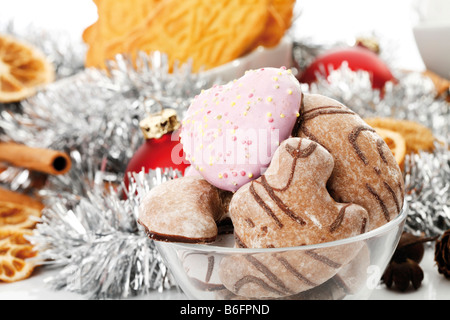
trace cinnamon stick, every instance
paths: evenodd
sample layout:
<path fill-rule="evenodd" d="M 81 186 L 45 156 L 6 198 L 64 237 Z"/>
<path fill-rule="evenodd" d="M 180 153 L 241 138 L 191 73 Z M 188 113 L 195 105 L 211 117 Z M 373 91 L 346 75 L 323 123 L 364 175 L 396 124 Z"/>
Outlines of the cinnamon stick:
<path fill-rule="evenodd" d="M 21 144 L 5 142 L 0 144 L 0 162 L 5 162 L 13 166 L 20 167 L 34 171 L 36 171 L 54 175 L 66 174 L 70 169 L 71 165 L 71 159 L 66 153 L 59 151 L 48 149 L 31 147 Z"/>

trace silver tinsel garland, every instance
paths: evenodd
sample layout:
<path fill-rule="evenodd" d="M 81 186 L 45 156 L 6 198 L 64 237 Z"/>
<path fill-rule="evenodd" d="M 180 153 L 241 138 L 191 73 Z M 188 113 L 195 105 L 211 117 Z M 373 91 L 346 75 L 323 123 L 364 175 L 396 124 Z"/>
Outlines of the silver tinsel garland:
<path fill-rule="evenodd" d="M 353 71 L 349 68 L 347 63 L 343 63 L 339 69 L 330 71 L 328 78 L 319 74 L 317 81 L 310 86 L 304 85 L 303 89 L 312 93 L 319 93 L 337 100 L 348 106 L 363 118 L 378 117 L 389 117 L 397 119 L 410 120 L 420 123 L 430 129 L 437 138 L 446 143 L 450 143 L 450 107 L 448 102 L 443 99 L 437 98 L 437 92 L 431 79 L 419 72 L 407 72 L 395 71 L 397 83 L 387 82 L 383 94 L 378 89 L 373 89 L 369 73 L 363 70 Z"/>
<path fill-rule="evenodd" d="M 36 259 L 38 264 L 62 267 L 61 271 L 53 278 L 49 279 L 51 287 L 59 290 L 63 289 L 83 295 L 90 299 L 110 299 L 125 298 L 148 293 L 153 290 L 163 290 L 176 285 L 155 247 L 154 243 L 146 235 L 144 230 L 137 224 L 138 208 L 142 196 L 155 186 L 168 180 L 183 176 L 180 172 L 169 169 L 159 169 L 137 173 L 130 177 L 129 188 L 125 190 L 124 186 L 105 188 L 103 181 L 108 174 L 98 171 L 97 182 L 85 197 L 70 201 L 52 201 L 44 210 L 42 220 L 37 226 L 33 235 L 29 237 L 39 254 Z M 123 191 L 127 196 L 123 200 Z"/>
<path fill-rule="evenodd" d="M 446 230 L 450 229 L 450 154 L 448 146 L 437 144 L 434 153 L 421 152 L 418 154 L 408 155 L 405 162 L 405 176 L 406 200 L 409 206 L 409 213 L 406 223 L 406 230 L 419 235 L 423 234 L 428 237 L 441 236 Z"/>
<path fill-rule="evenodd" d="M 106 299 L 123 298 L 147 293 L 151 290 L 161 290 L 175 286 L 154 245 L 136 224 L 136 212 L 139 201 L 139 195 L 167 179 L 179 176 L 178 172 L 157 170 L 137 175 L 130 180 L 130 191 L 125 190 L 122 184 L 127 163 L 144 140 L 138 122 L 146 116 L 163 108 L 174 108 L 181 118 L 195 95 L 214 84 L 216 80 L 191 72 L 191 63 L 180 65 L 170 74 L 166 55 L 156 52 L 149 55 L 141 54 L 135 66 L 125 55 L 118 55 L 114 61 L 109 61 L 107 72 L 94 69 L 86 69 L 68 77 L 63 77 L 33 97 L 16 105 L 0 105 L 0 141 L 13 141 L 31 146 L 66 151 L 71 157 L 72 167 L 68 174 L 57 176 L 46 176 L 46 185 L 37 191 L 46 206 L 41 221 L 30 238 L 40 253 L 36 262 L 47 266 L 62 268 L 58 275 L 48 281 L 52 288 L 66 290 L 82 294 L 91 299 Z M 33 192 L 33 179 L 43 179 L 42 174 L 18 168 L 10 167 L 0 174 L 0 184 L 14 190 Z M 113 185 L 119 189 L 111 188 L 105 193 L 105 185 Z M 123 192 L 128 193 L 127 200 L 122 200 Z M 60 38 L 54 37 L 53 41 L 58 42 Z"/>
<path fill-rule="evenodd" d="M 310 86 L 303 85 L 304 92 L 318 93 L 336 99 L 351 108 L 363 118 L 378 117 L 389 117 L 397 119 L 410 120 L 422 124 L 432 131 L 437 140 L 435 150 L 431 153 L 423 151 L 419 154 L 407 155 L 404 172 L 406 197 L 409 207 L 409 214 L 405 225 L 407 230 L 416 234 L 424 234 L 428 236 L 436 236 L 441 234 L 450 227 L 450 122 L 450 104 L 442 98 L 437 97 L 436 89 L 431 79 L 419 72 L 401 72 L 395 70 L 397 83 L 387 83 L 382 96 L 381 91 L 373 89 L 369 73 L 365 71 L 352 71 L 345 62 L 340 68 L 330 71 L 328 77 L 319 74 L 317 81 Z"/>
<path fill-rule="evenodd" d="M 139 67 L 134 67 L 127 57 L 118 54 L 116 61 L 110 61 L 108 73 L 90 68 L 76 75 L 56 82 L 32 98 L 21 102 L 21 113 L 6 109 L 0 110 L 0 127 L 4 131 L 0 135 L 0 141 L 13 141 L 35 147 L 49 148 L 65 151 L 76 157 L 81 157 L 87 162 L 94 162 L 98 168 L 104 164 L 109 172 L 123 173 L 129 160 L 144 140 L 138 122 L 148 114 L 158 111 L 162 108 L 171 108 L 176 109 L 181 119 L 192 98 L 203 89 L 212 85 L 215 80 L 191 73 L 191 64 L 182 65 L 172 73 L 168 72 L 167 57 L 163 54 L 156 52 L 150 55 L 142 55 L 138 63 Z M 17 189 L 27 187 L 31 182 L 27 179 L 33 175 L 10 167 L 8 170 L 0 174 L 0 183 L 5 182 Z M 69 177 L 59 177 L 70 189 L 80 173 L 72 169 Z M 89 168 L 78 168 L 84 173 Z M 79 187 L 83 189 L 83 182 Z"/>
<path fill-rule="evenodd" d="M 37 258 L 40 263 L 62 269 L 49 283 L 54 289 L 63 289 L 82 294 L 92 299 L 105 299 L 124 298 L 170 287 L 174 284 L 156 249 L 136 223 L 136 210 L 142 194 L 163 181 L 174 177 L 174 171 L 163 172 L 159 170 L 138 174 L 132 179 L 127 199 L 123 200 L 121 183 L 127 163 L 143 140 L 138 124 L 142 117 L 163 107 L 170 107 L 177 110 L 181 119 L 195 94 L 219 80 L 192 74 L 190 64 L 183 65 L 169 74 L 165 55 L 156 52 L 150 55 L 141 54 L 136 66 L 125 56 L 119 55 L 108 64 L 108 72 L 88 69 L 61 79 L 34 97 L 20 103 L 20 113 L 4 108 L 0 108 L 0 141 L 14 141 L 33 146 L 64 150 L 69 153 L 73 162 L 72 170 L 66 175 L 49 177 L 44 188 L 38 191 L 46 205 L 42 219 L 31 238 L 41 253 Z M 449 105 L 444 101 L 437 99 L 431 81 L 419 73 L 397 73 L 398 84 L 387 84 L 383 98 L 371 85 L 369 75 L 363 71 L 353 72 L 343 65 L 340 69 L 333 71 L 327 79 L 321 78 L 310 87 L 303 85 L 304 91 L 326 95 L 341 101 L 364 117 L 383 116 L 414 120 L 430 128 L 446 147 L 440 147 L 432 154 L 423 153 L 409 157 L 405 172 L 405 179 L 410 210 L 407 226 L 413 230 L 432 234 L 438 232 L 449 225 L 449 204 L 448 200 L 449 178 L 448 162 L 449 124 Z M 9 168 L 0 175 L 0 182 L 15 190 L 28 189 L 35 173 L 17 168 Z M 302 59 L 304 50 L 311 56 L 323 49 L 319 47 L 296 46 L 296 59 Z M 105 185 L 117 186 L 105 190 Z"/>
<path fill-rule="evenodd" d="M 132 66 L 130 61 L 124 56 L 117 56 L 117 60 L 110 62 L 108 73 L 89 69 L 72 77 L 60 80 L 29 100 L 22 102 L 22 112 L 16 113 L 4 109 L 0 114 L 0 125 L 6 134 L 0 136 L 0 141 L 14 141 L 32 146 L 64 150 L 70 154 L 73 166 L 68 174 L 60 176 L 49 176 L 46 185 L 38 192 L 46 205 L 41 222 L 35 230 L 31 239 L 39 252 L 38 261 L 47 265 L 62 267 L 58 275 L 49 281 L 50 287 L 83 294 L 91 299 L 107 299 L 124 298 L 147 293 L 151 290 L 163 290 L 175 285 L 152 242 L 142 231 L 136 223 L 136 212 L 140 198 L 133 195 L 148 191 L 151 187 L 179 174 L 171 171 L 142 173 L 131 180 L 127 200 L 121 200 L 122 191 L 111 189 L 105 194 L 105 185 L 121 185 L 127 163 L 144 140 L 138 122 L 148 114 L 167 107 L 176 108 L 181 118 L 192 98 L 203 88 L 212 85 L 211 80 L 190 73 L 190 65 L 184 65 L 169 75 L 165 56 L 159 53 L 146 56 L 142 55 L 139 69 Z M 0 175 L 0 181 L 18 189 L 27 189 L 34 173 L 17 168 L 9 168 Z"/>

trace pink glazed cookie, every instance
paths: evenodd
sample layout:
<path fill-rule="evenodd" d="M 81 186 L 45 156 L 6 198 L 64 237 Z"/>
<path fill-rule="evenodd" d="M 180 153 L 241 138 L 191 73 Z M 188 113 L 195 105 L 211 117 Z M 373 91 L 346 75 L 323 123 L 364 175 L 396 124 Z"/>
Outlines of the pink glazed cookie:
<path fill-rule="evenodd" d="M 188 110 L 182 126 L 181 141 L 188 160 L 203 177 L 207 181 L 218 188 L 234 192 L 250 181 L 259 177 L 269 165 L 275 151 L 281 142 L 289 138 L 298 116 L 302 98 L 299 82 L 287 68 L 263 68 L 247 71 L 244 76 L 225 85 L 216 85 L 196 96 Z"/>

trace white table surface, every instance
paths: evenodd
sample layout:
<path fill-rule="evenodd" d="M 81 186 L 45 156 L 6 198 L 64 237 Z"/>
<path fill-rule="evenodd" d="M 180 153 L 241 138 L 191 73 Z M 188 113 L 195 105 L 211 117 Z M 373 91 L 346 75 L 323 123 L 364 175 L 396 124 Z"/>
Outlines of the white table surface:
<path fill-rule="evenodd" d="M 401 0 L 395 1 L 385 0 L 369 1 L 347 0 L 343 1 L 323 0 L 302 0 L 306 8 L 303 12 L 303 17 L 298 26 L 305 36 L 311 35 L 326 40 L 357 36 L 373 29 L 377 35 L 390 37 L 390 42 L 399 40 L 396 55 L 401 58 L 399 68 L 422 70 L 423 64 L 412 36 L 410 19 L 411 15 L 410 8 L 411 0 Z M 0 0 L 0 19 L 13 19 L 18 26 L 31 23 L 35 25 L 50 29 L 66 30 L 74 37 L 80 37 L 82 30 L 96 20 L 96 9 L 91 0 L 42 0 L 38 1 L 30 0 Z M 383 284 L 375 289 L 370 299 L 375 300 L 385 299 L 394 300 L 450 300 L 450 280 L 439 274 L 433 260 L 433 253 L 431 249 L 427 249 L 421 264 L 425 277 L 419 289 L 401 293 L 387 289 Z M 46 280 L 59 270 L 41 269 L 28 279 L 14 283 L 0 283 L 0 299 L 43 300 L 80 300 L 86 297 L 64 291 L 56 291 L 49 289 Z M 185 299 L 185 294 L 175 289 L 162 292 L 154 292 L 148 295 L 135 298 L 152 300 Z M 331 10 L 324 10 L 327 6 Z"/>
<path fill-rule="evenodd" d="M 427 249 L 420 265 L 424 272 L 424 279 L 420 288 L 415 291 L 411 286 L 409 291 L 403 292 L 389 289 L 381 283 L 373 292 L 369 300 L 450 300 L 450 279 L 446 279 L 443 275 L 438 273 L 437 268 L 434 262 L 434 254 L 432 248 Z M 50 289 L 45 280 L 55 274 L 59 270 L 44 270 L 37 271 L 31 278 L 25 280 L 13 283 L 0 283 L 0 300 L 86 300 L 86 297 L 66 291 L 57 291 Z M 188 299 L 179 289 L 175 288 L 170 290 L 166 290 L 160 293 L 156 291 L 149 294 L 131 298 L 141 300 L 183 300 Z"/>

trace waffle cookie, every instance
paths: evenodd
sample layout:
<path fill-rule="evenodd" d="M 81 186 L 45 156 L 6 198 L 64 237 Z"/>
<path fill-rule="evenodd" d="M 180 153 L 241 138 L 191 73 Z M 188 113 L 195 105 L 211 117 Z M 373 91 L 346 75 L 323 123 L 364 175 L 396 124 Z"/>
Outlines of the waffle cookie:
<path fill-rule="evenodd" d="M 37 254 L 33 247 L 25 237 L 32 234 L 31 230 L 21 229 L 12 229 L 8 230 L 4 229 L 0 229 L 0 281 L 9 282 L 19 281 L 29 277 L 33 271 L 35 267 L 34 263 L 26 259 L 35 257 Z"/>

